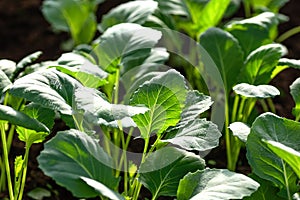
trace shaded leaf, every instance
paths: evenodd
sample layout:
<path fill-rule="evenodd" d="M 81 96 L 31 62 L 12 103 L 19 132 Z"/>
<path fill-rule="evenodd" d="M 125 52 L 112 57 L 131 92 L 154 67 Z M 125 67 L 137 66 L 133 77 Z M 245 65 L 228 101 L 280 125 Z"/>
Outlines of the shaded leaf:
<path fill-rule="evenodd" d="M 175 126 L 180 119 L 180 115 L 182 111 L 183 104 L 185 100 L 186 96 L 186 88 L 185 81 L 183 76 L 173 69 L 169 70 L 169 71 L 162 73 L 141 85 L 132 96 L 130 100 L 130 105 L 144 105 L 150 109 L 144 114 L 137 115 L 133 117 L 133 119 L 141 132 L 141 136 L 145 138 L 149 137 L 151 133 L 156 132 L 156 134 L 160 134 L 164 131 L 170 126 Z"/>
<path fill-rule="evenodd" d="M 270 149 L 279 157 L 289 164 L 296 174 L 297 174 L 298 178 L 300 178 L 300 152 L 293 149 L 279 142 L 271 141 L 264 141 L 267 145 L 269 149 Z"/>
<path fill-rule="evenodd" d="M 48 69 L 35 72 L 25 76 L 15 81 L 12 87 L 9 92 L 13 95 L 18 97 L 22 97 L 28 100 L 44 106 L 44 107 L 59 111 L 61 113 L 70 115 L 72 114 L 73 96 L 76 87 L 80 87 L 82 86 L 78 81 L 67 75 L 53 69 Z"/>
<path fill-rule="evenodd" d="M 241 71 L 239 79 L 240 84 L 241 83 L 248 83 L 253 85 L 257 85 L 266 84 L 270 82 L 272 77 L 272 74 L 276 67 L 279 60 L 286 52 L 286 48 L 283 46 L 279 44 L 269 44 L 260 47 L 250 53 L 245 62 L 245 64 Z"/>
<path fill-rule="evenodd" d="M 145 23 L 149 16 L 150 15 L 154 13 L 158 6 L 158 3 L 154 1 L 142 1 L 136 0 L 138 1 L 131 1 L 120 5 L 112 9 L 106 14 L 103 17 L 101 23 L 99 27 L 102 32 L 106 30 L 108 28 L 113 26 L 114 25 L 122 23 L 134 23 L 142 25 Z"/>
<path fill-rule="evenodd" d="M 233 124 L 232 122 L 228 128 L 232 131 L 233 135 L 239 138 L 242 142 L 246 143 L 248 135 L 250 134 L 250 127 L 246 124 L 242 122 L 234 122 Z"/>
<path fill-rule="evenodd" d="M 257 191 L 255 191 L 250 197 L 246 197 L 243 199 L 248 200 L 256 200 L 260 199 L 269 200 L 284 200 L 284 198 L 280 197 L 277 195 L 276 195 L 279 191 L 279 189 L 274 186 L 272 182 L 266 180 L 259 177 L 254 174 L 250 174 L 249 176 L 260 184 L 260 186 Z"/>
<path fill-rule="evenodd" d="M 10 123 L 30 129 L 43 132 L 50 132 L 48 128 L 43 124 L 35 119 L 34 119 L 23 113 L 15 110 L 12 108 L 8 106 L 0 105 L 0 120 L 8 121 Z"/>
<path fill-rule="evenodd" d="M 73 129 L 70 130 L 58 132 L 56 136 L 46 143 L 43 150 L 38 158 L 39 166 L 47 176 L 49 176 L 55 180 L 58 184 L 66 188 L 72 192 L 74 196 L 84 198 L 96 197 L 100 194 L 87 183 L 83 181 L 81 177 L 85 177 L 99 182 L 111 189 L 115 188 L 118 184 L 119 180 L 114 175 L 112 165 L 112 160 L 100 146 L 97 141 L 93 139 L 86 134 Z"/>
<path fill-rule="evenodd" d="M 233 89 L 235 92 L 235 93 L 243 96 L 249 98 L 270 98 L 280 95 L 280 91 L 275 87 L 270 85 L 256 85 L 258 86 L 248 84 L 246 83 L 241 83 L 233 87 Z"/>
<path fill-rule="evenodd" d="M 26 105 L 24 109 L 24 112 L 31 117 L 38 120 L 39 121 L 48 127 L 49 130 L 51 130 L 54 125 L 55 116 L 55 112 L 52 110 L 48 108 L 46 108 L 39 104 L 35 103 L 31 103 L 27 105 Z"/>
<path fill-rule="evenodd" d="M 194 200 L 201 199 L 218 200 L 241 199 L 246 196 L 248 196 L 258 189 L 259 184 L 250 178 L 244 175 L 233 172 L 226 169 L 205 169 L 205 170 L 194 172 L 196 173 L 188 173 L 180 182 L 177 194 L 177 200 L 187 200 L 189 199 Z"/>
<path fill-rule="evenodd" d="M 224 84 L 226 88 L 226 92 L 229 93 L 231 89 L 237 82 L 237 78 L 240 71 L 243 65 L 243 53 L 241 48 L 237 40 L 229 33 L 222 30 L 218 28 L 211 28 L 202 34 L 200 38 L 200 43 L 209 54 L 218 68 L 223 80 Z"/>
<path fill-rule="evenodd" d="M 296 119 L 300 118 L 300 78 L 299 78 L 295 80 L 290 87 L 290 92 L 295 102 L 295 108 L 293 109 L 294 115 L 298 118 Z"/>
<path fill-rule="evenodd" d="M 35 188 L 27 193 L 27 196 L 31 198 L 36 200 L 40 200 L 46 197 L 51 197 L 51 192 L 49 190 L 42 188 L 39 187 Z"/>
<path fill-rule="evenodd" d="M 254 173 L 261 178 L 268 180 L 272 182 L 283 191 L 280 192 L 287 197 L 287 192 L 291 193 L 295 193 L 298 189 L 297 184 L 297 177 L 294 171 L 280 158 L 270 150 L 267 146 L 262 140 L 266 140 L 271 141 L 280 142 L 285 145 L 296 150 L 296 151 L 300 151 L 300 124 L 294 121 L 282 118 L 279 117 L 271 113 L 266 113 L 259 116 L 254 122 L 251 128 L 251 131 L 248 137 L 246 145 L 247 151 L 247 158 L 250 165 Z"/>
<path fill-rule="evenodd" d="M 198 156 L 192 153 L 181 150 L 171 147 L 166 147 L 151 154 L 146 158 L 145 162 L 141 164 L 139 171 L 140 175 L 139 179 L 145 187 L 149 189 L 154 197 L 165 196 L 176 196 L 176 193 L 180 179 L 181 179 L 189 172 L 195 172 L 196 170 L 203 169 L 205 165 L 205 161 Z"/>

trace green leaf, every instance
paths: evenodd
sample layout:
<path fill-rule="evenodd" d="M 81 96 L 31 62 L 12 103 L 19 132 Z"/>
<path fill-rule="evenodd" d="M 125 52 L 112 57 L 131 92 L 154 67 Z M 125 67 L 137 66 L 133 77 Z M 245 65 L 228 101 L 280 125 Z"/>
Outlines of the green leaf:
<path fill-rule="evenodd" d="M 295 108 L 293 110 L 294 114 L 297 118 L 297 121 L 300 117 L 300 78 L 299 78 L 295 80 L 290 87 L 290 92 L 295 102 Z"/>
<path fill-rule="evenodd" d="M 29 147 L 34 143 L 39 143 L 43 142 L 48 134 L 49 133 L 43 132 L 37 132 L 37 131 L 18 126 L 16 129 L 16 132 L 17 130 L 19 140 L 25 142 L 28 147 Z"/>
<path fill-rule="evenodd" d="M 21 72 L 24 71 L 24 70 L 27 66 L 31 64 L 40 57 L 42 53 L 41 51 L 37 51 L 37 52 L 31 54 L 25 57 L 19 62 L 16 64 L 16 68 L 13 73 L 11 77 L 11 81 L 12 80 L 16 79 Z"/>
<path fill-rule="evenodd" d="M 48 190 L 43 188 L 37 187 L 27 193 L 27 196 L 33 199 L 38 200 L 44 199 L 46 197 L 51 197 L 51 192 Z"/>
<path fill-rule="evenodd" d="M 239 84 L 234 86 L 233 89 L 235 92 L 235 93 L 243 96 L 249 98 L 262 98 L 262 99 L 266 98 L 270 98 L 280 95 L 280 91 L 275 87 L 270 85 L 256 85 L 258 86 L 248 84 L 246 83 L 241 83 Z"/>
<path fill-rule="evenodd" d="M 187 174 L 180 182 L 177 194 L 177 200 L 194 200 L 201 199 L 218 200 L 241 199 L 246 196 L 248 196 L 259 188 L 259 184 L 250 178 L 244 175 L 233 172 L 226 169 L 207 169 L 193 173 Z"/>
<path fill-rule="evenodd" d="M 117 187 L 119 180 L 114 175 L 112 165 L 112 160 L 100 146 L 97 141 L 93 139 L 86 134 L 73 129 L 70 130 L 58 132 L 56 136 L 46 143 L 43 150 L 38 158 L 39 166 L 47 176 L 49 176 L 55 180 L 58 184 L 66 188 L 72 192 L 74 196 L 84 198 L 96 197 L 100 194 L 87 183 L 83 181 L 81 177 L 89 178 L 104 184 L 107 188 L 113 189 Z"/>
<path fill-rule="evenodd" d="M 250 0 L 250 2 L 252 6 L 254 9 L 258 9 L 267 8 L 276 13 L 277 11 L 278 13 L 278 10 L 288 2 L 290 1 L 288 0 Z"/>
<path fill-rule="evenodd" d="M 93 38 L 95 34 L 97 25 L 95 13 L 96 5 L 104 1 L 89 1 L 67 0 L 62 1 L 58 0 L 47 0 L 43 1 L 42 10 L 43 14 L 47 21 L 51 24 L 54 29 L 64 31 L 69 31 L 76 44 L 89 43 Z"/>
<path fill-rule="evenodd" d="M 264 141 L 267 145 L 268 148 L 272 150 L 275 154 L 289 164 L 296 174 L 297 174 L 298 178 L 300 178 L 300 152 L 293 149 L 279 142 L 271 141 Z"/>
<path fill-rule="evenodd" d="M 50 132 L 48 128 L 43 124 L 35 119 L 34 119 L 23 113 L 15 110 L 12 108 L 8 106 L 0 105 L 0 120 L 8 121 L 10 123 L 30 129 L 35 130 L 41 132 Z"/>
<path fill-rule="evenodd" d="M 250 127 L 246 124 L 242 122 L 234 122 L 233 124 L 232 122 L 228 128 L 232 131 L 233 135 L 239 138 L 242 142 L 246 143 L 248 135 L 250 134 Z"/>
<path fill-rule="evenodd" d="M 107 83 L 108 82 L 104 79 L 109 75 L 104 71 L 99 67 L 100 66 L 95 65 L 83 56 L 75 53 L 65 53 L 57 60 L 59 65 L 62 65 L 60 66 L 55 66 L 55 68 L 64 73 L 72 76 L 81 82 L 84 86 L 93 88 L 97 88 Z"/>
<path fill-rule="evenodd" d="M 222 30 L 218 28 L 211 28 L 201 35 L 200 39 L 200 43 L 209 54 L 218 68 L 223 80 L 224 84 L 226 88 L 226 92 L 229 93 L 231 89 L 236 83 L 239 72 L 243 65 L 243 53 L 241 48 L 237 40 L 229 33 Z"/>
<path fill-rule="evenodd" d="M 125 198 L 123 197 L 118 193 L 110 189 L 103 184 L 95 180 L 85 177 L 80 177 L 84 182 L 90 186 L 95 189 L 96 192 L 98 192 L 98 194 L 108 198 L 112 200 L 125 200 Z"/>
<path fill-rule="evenodd" d="M 277 25 L 278 23 L 277 18 L 275 14 L 271 12 L 265 12 L 251 18 L 238 21 L 234 21 L 226 26 L 226 30 L 230 32 L 239 42 L 244 52 L 244 55 L 248 57 L 249 53 L 263 45 L 267 44 L 272 43 L 271 34 L 271 28 Z"/>
<path fill-rule="evenodd" d="M 48 108 L 46 108 L 39 104 L 35 103 L 31 103 L 27 105 L 26 105 L 24 109 L 24 113 L 37 120 L 47 126 L 50 131 L 53 128 L 54 124 L 55 116 L 55 112 L 52 110 Z"/>
<path fill-rule="evenodd" d="M 209 150 L 219 145 L 219 139 L 222 135 L 218 129 L 217 125 L 216 125 L 209 121 L 206 121 L 206 119 L 196 119 L 185 126 L 181 128 L 176 127 L 170 131 L 162 141 L 165 142 L 169 142 L 173 144 L 177 145 L 187 150 L 191 150 L 204 151 Z"/>
<path fill-rule="evenodd" d="M 195 18 L 192 16 L 194 23 L 196 23 L 198 27 L 198 33 L 201 33 L 207 30 L 207 29 L 215 26 L 218 25 L 222 18 L 230 2 L 230 0 L 210 0 L 200 12 L 197 9 L 196 11 L 190 13 L 199 13 L 199 17 Z M 196 7 L 192 7 L 191 9 L 195 8 Z"/>
<path fill-rule="evenodd" d="M 141 85 L 132 96 L 130 100 L 130 105 L 144 105 L 150 109 L 144 114 L 137 115 L 133 117 L 133 119 L 141 132 L 141 136 L 144 138 L 148 138 L 152 132 L 156 132 L 156 134 L 160 134 L 164 131 L 170 126 L 175 126 L 180 119 L 180 115 L 182 111 L 183 104 L 186 98 L 186 87 L 184 77 L 175 70 L 171 69 L 169 71 L 162 73 Z"/>
<path fill-rule="evenodd" d="M 179 122 L 176 126 L 175 128 L 178 129 L 184 127 L 189 123 L 193 121 L 198 118 L 200 114 L 208 110 L 213 103 L 210 96 L 207 96 L 203 94 L 196 90 L 191 90 L 193 91 L 188 91 L 185 102 L 185 105 L 183 110 L 181 114 L 181 118 Z"/>
<path fill-rule="evenodd" d="M 262 179 L 254 174 L 250 174 L 249 177 L 256 181 L 260 184 L 260 187 L 249 197 L 243 198 L 246 200 L 256 200 L 260 199 L 269 200 L 285 200 L 285 199 L 280 197 L 277 195 L 275 194 L 279 192 L 279 189 L 274 186 L 273 183 L 264 179 Z"/>
<path fill-rule="evenodd" d="M 73 94 L 76 88 L 82 86 L 78 81 L 69 76 L 54 69 L 48 69 L 35 72 L 25 76 L 15 81 L 12 87 L 9 92 L 15 96 L 24 98 L 28 100 L 44 106 L 44 107 L 59 111 L 64 114 L 71 115 L 72 113 L 73 98 Z"/>
<path fill-rule="evenodd" d="M 158 6 L 160 10 L 164 13 L 168 15 L 176 15 L 185 16 L 189 16 L 189 13 L 185 4 L 184 1 L 180 0 L 155 0 L 158 2 Z"/>
<path fill-rule="evenodd" d="M 2 96 L 2 94 L 6 92 L 12 85 L 12 83 L 6 74 L 1 69 L 0 72 L 0 96 Z"/>
<path fill-rule="evenodd" d="M 36 60 L 42 55 L 42 52 L 40 51 L 36 51 L 38 52 L 35 52 L 25 57 L 19 62 L 18 61 L 16 68 L 18 69 L 16 70 L 21 69 L 22 69 L 29 65 L 30 64 L 31 64 Z"/>
<path fill-rule="evenodd" d="M 110 10 L 107 14 L 103 16 L 100 26 L 98 26 L 102 32 L 106 30 L 108 28 L 113 26 L 114 25 L 122 23 L 134 23 L 142 25 L 144 24 L 150 15 L 154 13 L 158 6 L 158 3 L 154 1 L 142 1 L 136 0 L 138 1 L 131 1 L 120 5 Z"/>
<path fill-rule="evenodd" d="M 240 84 L 241 83 L 248 83 L 253 85 L 257 85 L 266 84 L 270 82 L 272 77 L 272 74 L 276 67 L 279 60 L 286 52 L 286 48 L 283 46 L 279 44 L 269 44 L 260 47 L 250 53 L 245 62 L 245 64 L 241 71 L 239 79 Z"/>
<path fill-rule="evenodd" d="M 195 154 L 172 147 L 166 147 L 151 154 L 146 158 L 145 162 L 141 164 L 139 171 L 140 175 L 139 179 L 145 187 L 149 189 L 152 194 L 154 199 L 160 196 L 176 196 L 176 193 L 180 179 L 184 177 L 188 172 L 194 172 L 200 169 L 204 169 L 205 161 Z"/>
<path fill-rule="evenodd" d="M 140 60 L 141 64 L 146 58 L 150 54 L 151 50 L 161 37 L 161 32 L 155 30 L 150 28 L 146 28 L 141 26 L 137 24 L 129 23 L 123 23 L 114 26 L 106 30 L 103 34 L 99 39 L 95 41 L 95 45 L 94 51 L 97 56 L 99 61 L 99 65 L 106 71 L 110 72 L 114 72 L 116 68 L 118 68 L 121 66 L 125 66 L 132 61 Z"/>
<path fill-rule="evenodd" d="M 116 121 L 126 118 L 128 122 L 129 118 L 138 114 L 142 114 L 149 110 L 148 108 L 142 107 L 137 107 L 118 104 L 112 104 L 107 101 L 103 96 L 104 94 L 94 89 L 86 88 L 82 87 L 75 90 L 75 94 L 76 110 L 83 110 L 85 118 L 89 123 L 109 125 L 109 123 L 114 121 L 115 126 L 118 127 Z M 126 119 L 123 124 L 127 128 Z"/>
<path fill-rule="evenodd" d="M 260 177 L 264 179 L 268 180 L 272 182 L 283 191 L 281 192 L 287 197 L 287 192 L 291 194 L 295 193 L 298 189 L 297 184 L 297 177 L 294 171 L 280 158 L 268 148 L 266 144 L 261 140 L 280 142 L 285 145 L 296 150 L 296 151 L 300 151 L 300 124 L 294 121 L 282 118 L 279 117 L 271 113 L 266 113 L 259 116 L 254 122 L 251 128 L 251 131 L 248 137 L 246 145 L 247 151 L 247 158 L 250 165 L 254 173 Z"/>
<path fill-rule="evenodd" d="M 291 67 L 296 69 L 300 69 L 300 60 L 291 59 L 285 58 L 281 58 L 278 63 L 278 66 L 282 66 Z"/>

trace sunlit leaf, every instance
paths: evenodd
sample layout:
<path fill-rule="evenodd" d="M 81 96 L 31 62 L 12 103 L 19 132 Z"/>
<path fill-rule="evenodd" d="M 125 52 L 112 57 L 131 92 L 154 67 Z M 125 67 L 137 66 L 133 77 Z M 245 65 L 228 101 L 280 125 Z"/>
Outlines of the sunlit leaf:
<path fill-rule="evenodd" d="M 78 54 L 74 53 L 65 53 L 57 60 L 59 66 L 54 67 L 62 72 L 72 76 L 81 82 L 84 86 L 93 88 L 97 88 L 107 83 L 108 82 L 104 79 L 109 75 L 98 66 L 94 64 L 84 57 Z"/>
<path fill-rule="evenodd" d="M 246 83 L 242 83 L 233 87 L 233 89 L 235 92 L 235 93 L 243 96 L 249 98 L 270 98 L 280 95 L 280 91 L 275 87 L 270 85 L 256 85 L 258 86 L 248 84 Z"/>
<path fill-rule="evenodd" d="M 149 28 L 143 27 L 137 24 L 129 23 L 123 23 L 114 26 L 108 29 L 103 33 L 99 39 L 95 41 L 95 46 L 94 51 L 98 58 L 99 64 L 105 71 L 112 72 L 117 68 L 121 66 L 125 66 L 129 63 L 138 60 L 141 64 L 147 58 L 151 51 L 151 50 L 161 37 L 161 33 L 159 31 Z"/>
<path fill-rule="evenodd" d="M 76 88 L 82 86 L 78 81 L 71 77 L 65 74 L 60 72 L 53 69 L 48 69 L 46 70 L 38 71 L 25 76 L 15 81 L 12 87 L 9 92 L 13 95 L 24 98 L 28 100 L 44 106 L 44 107 L 59 111 L 60 113 L 71 115 L 72 113 L 73 98 L 73 94 Z"/>
<path fill-rule="evenodd" d="M 238 20 L 240 21 L 234 21 L 226 26 L 226 30 L 230 32 L 239 42 L 244 52 L 245 57 L 249 55 L 251 51 L 255 50 L 256 49 L 262 45 L 264 45 L 272 43 L 271 34 L 271 28 L 276 26 L 278 23 L 277 18 L 275 14 L 271 12 L 265 12 L 258 15 L 248 19 Z"/>
<path fill-rule="evenodd" d="M 110 189 L 103 184 L 95 180 L 85 177 L 79 177 L 90 186 L 95 189 L 95 191 L 99 193 L 99 195 L 101 195 L 108 198 L 112 200 L 124 200 L 125 198 L 123 197 L 118 193 Z"/>
<path fill-rule="evenodd" d="M 247 138 L 250 133 L 250 128 L 247 124 L 240 122 L 235 122 L 229 125 L 231 126 L 227 127 L 232 131 L 233 135 L 239 138 L 242 142 L 246 142 L 247 140 Z"/>
<path fill-rule="evenodd" d="M 150 109 L 144 114 L 137 115 L 133 117 L 133 119 L 137 125 L 141 132 L 141 136 L 145 138 L 149 137 L 151 133 L 161 134 L 164 131 L 170 126 L 175 126 L 178 122 L 180 120 L 180 116 L 186 96 L 186 87 L 184 77 L 175 70 L 171 69 L 170 71 L 164 72 L 141 85 L 132 96 L 130 100 L 130 105 L 143 105 Z"/>
<path fill-rule="evenodd" d="M 149 16 L 150 15 L 154 13 L 155 9 L 157 9 L 158 5 L 158 3 L 154 1 L 142 1 L 136 0 L 138 1 L 131 1 L 120 5 L 112 9 L 106 14 L 103 17 L 100 26 L 100 31 L 104 31 L 108 28 L 114 25 L 122 23 L 134 23 L 142 25 L 145 23 Z"/>
<path fill-rule="evenodd" d="M 241 71 L 239 78 L 239 82 L 242 83 L 248 83 L 254 85 L 266 84 L 270 82 L 272 77 L 272 74 L 276 67 L 279 60 L 287 51 L 285 47 L 279 44 L 267 44 L 269 45 L 264 45 L 251 52 L 247 58 L 246 59 L 245 64 Z"/>
<path fill-rule="evenodd" d="M 185 127 L 172 129 L 166 136 L 162 141 L 165 142 L 169 142 L 173 144 L 177 145 L 187 150 L 191 150 L 204 151 L 211 149 L 219 145 L 219 139 L 222 135 L 219 131 L 217 125 L 216 125 L 211 122 L 204 119 L 195 119 L 195 120 L 183 126 Z"/>
<path fill-rule="evenodd" d="M 271 141 L 264 141 L 267 145 L 269 149 L 270 149 L 279 157 L 289 164 L 296 174 L 297 174 L 298 178 L 300 178 L 300 152 L 293 149 L 279 142 Z"/>
<path fill-rule="evenodd" d="M 259 186 L 259 184 L 250 178 L 244 175 L 233 172 L 223 169 L 205 169 L 194 173 L 190 173 L 185 176 L 180 182 L 179 187 L 177 193 L 177 200 L 196 200 L 201 199 L 218 200 L 241 199 L 246 196 L 248 196 L 256 190 Z"/>

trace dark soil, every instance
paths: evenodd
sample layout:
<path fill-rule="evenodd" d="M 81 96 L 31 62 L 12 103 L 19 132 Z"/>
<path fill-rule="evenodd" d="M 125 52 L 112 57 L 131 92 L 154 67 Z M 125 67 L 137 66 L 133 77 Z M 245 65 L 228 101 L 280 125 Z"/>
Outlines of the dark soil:
<path fill-rule="evenodd" d="M 42 0 L 28 0 L 24 1 L 16 0 L 0 0 L 0 59 L 9 59 L 17 61 L 29 54 L 39 50 L 44 52 L 40 60 L 53 60 L 58 58 L 63 51 L 61 49 L 61 44 L 69 38 L 68 34 L 64 33 L 54 34 L 50 26 L 44 19 L 40 10 Z M 52 192 L 52 197 L 49 199 L 74 199 L 70 193 L 63 188 L 59 187 L 52 179 L 46 176 L 39 170 L 36 159 L 44 145 L 40 144 L 32 146 L 30 157 L 28 176 L 27 181 L 26 192 L 38 187 L 46 188 Z M 271 83 L 281 90 L 281 96 L 275 99 L 275 104 L 278 115 L 289 118 L 293 118 L 291 111 L 294 103 L 289 93 L 289 87 L 294 80 L 300 76 L 300 72 L 293 69 L 287 69 L 278 75 Z M 300 1 L 294 0 L 290 0 L 290 2 L 280 11 L 290 17 L 290 22 L 280 25 L 280 33 L 300 25 L 300 17 L 299 13 L 300 7 Z M 300 59 L 300 33 L 288 39 L 283 43 L 289 49 L 288 58 Z M 214 167 L 222 168 L 226 167 L 225 150 L 224 145 L 220 145 L 221 147 L 213 151 L 211 157 L 218 163 Z M 125 0 L 116 0 L 112 1 L 107 1 L 104 5 L 100 7 L 98 15 L 99 18 L 111 8 Z M 23 154 L 25 146 L 16 139 L 13 145 L 12 151 L 10 156 L 13 158 L 17 155 Z M 246 163 L 242 153 L 242 162 L 237 170 L 243 173 L 249 173 L 250 170 Z M 58 128 L 60 130 L 65 124 L 57 123 L 53 135 Z M 0 200 L 5 196 L 0 193 Z M 24 199 L 30 199 L 25 195 Z"/>

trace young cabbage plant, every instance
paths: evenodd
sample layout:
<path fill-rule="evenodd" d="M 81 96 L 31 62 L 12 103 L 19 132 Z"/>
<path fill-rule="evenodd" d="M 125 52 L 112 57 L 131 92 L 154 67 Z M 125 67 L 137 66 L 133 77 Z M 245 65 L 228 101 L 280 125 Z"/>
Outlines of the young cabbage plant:
<path fill-rule="evenodd" d="M 9 94 L 8 92 L 9 88 L 13 85 L 14 81 L 28 73 L 28 69 L 32 67 L 32 63 L 42 54 L 38 51 L 25 57 L 17 63 L 13 61 L 4 59 L 0 60 L 0 84 L 1 84 L 0 88 L 1 104 L 5 106 L 9 106 L 14 109 L 18 111 L 23 110 L 25 102 L 22 98 L 18 98 Z M 6 150 L 9 155 L 11 147 L 12 142 L 16 127 L 14 124 L 9 124 L 7 131 L 6 139 Z M 1 156 L 0 161 L 1 174 L 0 177 L 0 192 L 5 191 L 7 187 L 6 180 L 6 170 L 3 159 Z M 4 147 L 2 147 L 4 152 Z"/>
<path fill-rule="evenodd" d="M 269 109 L 267 104 L 265 100 L 269 103 L 270 110 L 275 113 L 275 109 L 273 104 L 270 99 L 280 94 L 279 90 L 274 87 L 270 85 L 260 85 L 256 86 L 245 83 L 241 83 L 233 87 L 233 91 L 235 92 L 235 96 L 231 118 L 231 122 L 235 122 L 228 127 L 232 132 L 234 136 L 229 138 L 231 146 L 227 150 L 227 154 L 230 158 L 228 168 L 235 171 L 238 160 L 240 149 L 246 141 L 248 133 L 247 128 L 244 128 L 245 124 L 250 123 L 249 119 L 257 101 L 259 101 L 263 108 L 264 112 L 267 112 Z"/>
<path fill-rule="evenodd" d="M 299 148 L 300 126 L 299 122 L 279 117 L 271 113 L 266 113 L 259 116 L 252 125 L 250 133 L 248 136 L 246 144 L 247 152 L 247 158 L 250 165 L 253 170 L 253 178 L 261 184 L 263 188 L 267 188 L 266 190 L 260 189 L 252 195 L 249 199 L 257 199 L 273 197 L 277 199 L 283 199 L 281 198 L 292 200 L 293 196 L 297 196 L 297 192 L 299 192 L 299 187 L 298 183 L 299 179 L 299 156 L 300 150 Z"/>
<path fill-rule="evenodd" d="M 105 0 L 90 0 L 86 1 L 70 0 L 61 1 L 57 0 L 47 0 L 43 1 L 42 12 L 45 18 L 52 26 L 54 30 L 59 31 L 69 32 L 71 36 L 73 45 L 86 44 L 90 43 L 94 38 L 96 33 L 97 27 L 96 11 L 99 4 Z"/>
<path fill-rule="evenodd" d="M 6 174 L 7 185 L 10 199 L 15 200 L 21 200 L 23 196 L 26 179 L 27 169 L 28 160 L 30 147 L 34 143 L 39 143 L 43 141 L 50 131 L 47 126 L 40 122 L 33 116 L 29 116 L 8 106 L 0 105 L 0 115 L 1 121 L 0 125 L 1 131 L 1 136 L 3 155 L 2 159 L 4 163 L 0 163 L 6 168 L 3 170 Z M 15 158 L 14 167 L 14 180 L 11 179 L 11 171 L 9 163 L 9 151 L 10 147 L 8 147 L 7 138 L 7 132 L 8 122 L 12 125 L 17 126 L 16 130 L 18 134 L 19 139 L 25 143 L 25 153 L 24 157 L 20 156 Z M 47 120 L 51 120 L 50 116 L 47 115 Z"/>
<path fill-rule="evenodd" d="M 215 195 L 220 196 L 228 189 L 234 187 L 236 192 L 226 196 L 222 199 L 242 198 L 249 195 L 257 189 L 259 185 L 248 177 L 223 170 L 205 169 L 205 161 L 198 155 L 189 151 L 206 151 L 218 146 L 221 135 L 216 125 L 210 121 L 198 116 L 209 109 L 212 104 L 210 97 L 188 88 L 184 78 L 180 73 L 173 69 L 164 72 L 158 71 L 156 65 L 163 62 L 168 58 L 168 54 L 162 49 L 153 48 L 160 37 L 160 32 L 134 24 L 127 23 L 117 25 L 106 30 L 104 34 L 98 38 L 99 46 L 95 45 L 95 50 L 91 53 L 94 57 L 76 51 L 62 55 L 56 62 L 52 62 L 47 69 L 39 70 L 17 79 L 9 89 L 9 94 L 26 100 L 29 108 L 28 113 L 33 116 L 43 116 L 35 111 L 40 106 L 55 113 L 59 114 L 72 129 L 60 132 L 45 144 L 45 147 L 38 159 L 40 168 L 60 185 L 65 187 L 72 192 L 74 196 L 82 198 L 96 197 L 116 199 L 123 199 L 127 198 L 138 199 L 142 188 L 147 189 L 151 192 L 153 200 L 161 196 L 169 196 L 186 199 L 195 196 L 211 197 L 206 191 L 198 190 L 203 186 L 193 183 L 195 191 L 183 195 L 186 185 L 180 186 L 180 182 L 190 173 L 195 173 L 195 179 L 207 180 L 206 176 L 216 180 L 230 176 L 248 184 L 246 188 L 240 189 L 241 184 L 231 186 L 231 182 L 222 183 L 227 186 L 225 190 L 218 190 L 218 183 L 200 182 L 213 190 Z M 141 159 L 137 161 L 128 156 L 128 151 L 138 140 L 142 141 L 142 151 L 137 153 Z M 121 83 L 130 80 L 126 87 L 127 93 L 123 102 L 119 94 Z M 136 68 L 133 76 L 127 80 L 121 76 Z M 152 37 L 137 34 L 139 29 L 150 31 Z M 18 129 L 19 136 L 28 135 L 26 130 Z M 22 163 L 19 157 L 17 164 Z M 43 123 L 47 122 L 40 118 Z"/>

